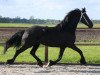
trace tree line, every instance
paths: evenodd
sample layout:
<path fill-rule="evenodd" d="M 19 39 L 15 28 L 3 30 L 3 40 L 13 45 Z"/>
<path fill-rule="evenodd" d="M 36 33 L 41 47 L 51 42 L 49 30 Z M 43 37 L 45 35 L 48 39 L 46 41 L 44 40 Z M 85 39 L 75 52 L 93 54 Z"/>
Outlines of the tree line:
<path fill-rule="evenodd" d="M 33 15 L 32 17 L 31 15 L 30 19 L 23 18 L 17 17 L 13 18 L 5 17 L 0 16 L 0 23 L 24 23 L 37 24 L 58 24 L 58 23 L 62 21 L 60 20 L 48 19 L 44 20 L 46 19 L 34 19 Z M 92 20 L 92 22 L 96 24 L 100 24 L 100 20 Z"/>
<path fill-rule="evenodd" d="M 56 24 L 60 22 L 60 20 L 48 19 L 44 20 L 46 19 L 34 19 L 33 15 L 32 17 L 31 15 L 30 19 L 23 18 L 17 17 L 13 18 L 5 17 L 0 16 L 0 23 L 24 23 L 37 24 Z"/>
<path fill-rule="evenodd" d="M 91 21 L 95 24 L 100 24 L 100 20 L 93 20 Z"/>

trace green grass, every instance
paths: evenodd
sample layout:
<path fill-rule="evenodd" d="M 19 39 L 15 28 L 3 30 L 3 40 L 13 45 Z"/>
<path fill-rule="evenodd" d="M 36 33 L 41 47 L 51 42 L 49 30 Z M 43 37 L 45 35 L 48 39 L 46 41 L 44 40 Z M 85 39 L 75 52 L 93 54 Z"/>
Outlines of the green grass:
<path fill-rule="evenodd" d="M 30 27 L 35 25 L 46 26 L 50 26 L 48 27 L 56 26 L 53 24 L 33 24 L 21 23 L 0 23 L 0 27 Z M 79 28 L 89 28 L 87 26 L 83 24 L 79 24 L 78 27 Z M 94 28 L 100 28 L 100 24 L 94 24 Z"/>
<path fill-rule="evenodd" d="M 0 27 L 25 27 L 32 26 L 32 24 L 28 24 L 20 23 L 0 23 Z"/>
<path fill-rule="evenodd" d="M 89 28 L 87 26 L 83 24 L 79 24 L 78 27 L 79 28 Z M 94 23 L 93 28 L 100 28 L 100 24 L 95 24 Z"/>
<path fill-rule="evenodd" d="M 100 46 L 78 46 L 83 52 L 84 55 L 88 64 L 98 64 L 99 63 L 100 65 Z M 62 60 L 58 63 L 79 63 L 80 57 L 80 55 L 76 52 L 73 50 L 69 48 L 65 48 L 67 49 L 65 50 Z M 30 52 L 31 48 L 27 50 L 18 56 L 15 62 L 23 62 L 32 63 L 37 61 L 30 55 Z M 2 55 L 3 50 L 3 46 L 0 46 L 0 62 L 6 62 L 7 60 L 12 58 L 15 52 L 16 51 L 12 48 L 8 49 L 7 53 L 4 55 Z M 59 52 L 59 48 L 51 47 L 49 47 L 49 60 L 56 60 L 58 56 Z M 44 61 L 44 56 L 45 58 L 44 53 L 44 46 L 40 46 L 38 50 L 37 49 L 37 53 L 36 53 L 39 58 L 43 60 L 41 61 Z"/>
<path fill-rule="evenodd" d="M 44 26 L 55 26 L 52 24 L 33 24 L 21 23 L 0 23 L 0 27 L 29 27 L 37 25 Z"/>

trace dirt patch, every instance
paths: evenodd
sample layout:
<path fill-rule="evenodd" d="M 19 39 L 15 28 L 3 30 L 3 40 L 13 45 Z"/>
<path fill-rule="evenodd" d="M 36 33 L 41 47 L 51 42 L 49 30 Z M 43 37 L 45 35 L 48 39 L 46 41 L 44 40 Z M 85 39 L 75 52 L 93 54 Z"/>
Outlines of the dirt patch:
<path fill-rule="evenodd" d="M 36 65 L 29 65 L 25 64 L 23 65 L 0 65 L 0 75 L 100 75 L 100 66 L 89 66 L 75 65 L 57 65 L 50 67 L 46 67 L 42 68 Z"/>

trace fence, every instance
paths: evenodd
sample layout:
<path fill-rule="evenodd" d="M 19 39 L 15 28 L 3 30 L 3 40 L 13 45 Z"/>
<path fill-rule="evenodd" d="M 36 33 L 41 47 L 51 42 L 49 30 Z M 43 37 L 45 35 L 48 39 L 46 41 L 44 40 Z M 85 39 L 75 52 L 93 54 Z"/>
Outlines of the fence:
<path fill-rule="evenodd" d="M 80 28 L 82 29 L 77 29 L 76 32 L 76 44 L 79 45 L 100 45 L 100 29 L 98 28 L 88 29 Z M 19 27 L 21 28 L 0 28 L 0 40 L 1 42 L 0 43 L 4 43 L 6 39 L 7 40 L 9 37 L 13 36 L 11 35 L 20 30 L 27 29 L 25 27 L 23 28 Z M 48 48 L 49 47 L 45 46 L 45 62 L 49 61 L 48 60 Z M 66 37 L 66 39 L 67 39 L 67 38 Z"/>

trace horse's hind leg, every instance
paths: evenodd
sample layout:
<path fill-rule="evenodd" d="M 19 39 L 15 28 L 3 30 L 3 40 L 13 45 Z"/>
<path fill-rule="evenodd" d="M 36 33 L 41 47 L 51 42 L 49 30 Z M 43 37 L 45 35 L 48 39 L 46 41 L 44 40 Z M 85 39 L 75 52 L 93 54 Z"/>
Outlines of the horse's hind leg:
<path fill-rule="evenodd" d="M 40 44 L 39 43 L 35 43 L 37 44 L 34 44 L 32 50 L 30 52 L 31 55 L 36 59 L 39 66 L 43 67 L 43 63 L 42 62 L 36 55 L 37 54 L 35 54 Z"/>
<path fill-rule="evenodd" d="M 58 59 L 54 61 L 50 60 L 49 66 L 55 65 L 55 64 L 61 60 L 65 49 L 65 47 L 61 47 L 60 50 L 59 54 Z"/>
<path fill-rule="evenodd" d="M 18 50 L 16 50 L 16 52 L 13 58 L 9 60 L 7 60 L 7 64 L 12 64 L 15 60 L 17 56 L 28 48 L 30 48 L 25 45 L 24 45 Z"/>
<path fill-rule="evenodd" d="M 85 63 L 86 65 L 86 63 L 83 53 L 79 48 L 74 45 L 69 48 L 71 48 L 79 53 L 81 57 L 80 62 L 80 63 L 84 65 Z"/>

